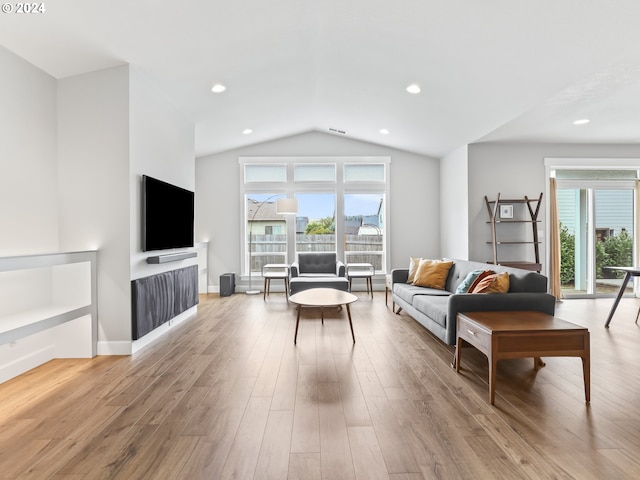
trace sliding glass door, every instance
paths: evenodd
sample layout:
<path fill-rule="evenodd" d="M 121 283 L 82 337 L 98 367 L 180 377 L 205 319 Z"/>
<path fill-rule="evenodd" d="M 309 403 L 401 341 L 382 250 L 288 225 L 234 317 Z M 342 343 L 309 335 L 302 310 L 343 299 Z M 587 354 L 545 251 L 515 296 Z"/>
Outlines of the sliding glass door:
<path fill-rule="evenodd" d="M 595 257 L 595 294 L 616 294 L 619 290 L 624 273 L 608 269 L 609 266 L 632 266 L 633 262 L 634 202 L 634 190 L 609 190 L 599 189 L 594 191 L 595 225 L 594 243 Z M 633 282 L 627 285 L 627 293 L 633 293 Z"/>
<path fill-rule="evenodd" d="M 609 296 L 617 293 L 622 282 L 622 273 L 606 268 L 612 266 L 633 266 L 634 224 L 634 194 L 633 185 L 626 182 L 586 182 L 587 186 L 576 187 L 576 181 L 558 181 L 557 199 L 560 223 L 561 263 L 561 283 L 564 297 L 593 296 Z M 633 293 L 633 282 L 627 286 L 626 293 Z"/>

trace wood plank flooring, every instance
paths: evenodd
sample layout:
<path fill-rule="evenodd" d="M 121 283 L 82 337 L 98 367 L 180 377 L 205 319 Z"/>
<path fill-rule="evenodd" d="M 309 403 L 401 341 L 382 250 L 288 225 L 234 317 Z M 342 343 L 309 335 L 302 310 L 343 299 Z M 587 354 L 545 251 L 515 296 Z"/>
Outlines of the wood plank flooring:
<path fill-rule="evenodd" d="M 363 291 L 351 307 L 357 344 L 353 345 L 345 312 L 327 308 L 323 326 L 317 309 L 303 309 L 297 346 L 293 342 L 296 312 L 282 294 L 271 294 L 265 303 L 261 296 L 202 296 L 198 313 L 151 346 L 130 357 L 100 357 L 90 360 L 54 360 L 0 386 L 0 479 L 222 479 L 289 480 L 568 479 L 640 479 L 640 325 L 633 324 L 640 299 L 623 299 L 608 330 L 602 327 L 613 299 L 567 300 L 558 304 L 556 316 L 589 328 L 591 335 L 591 405 L 584 404 L 581 363 L 579 358 L 545 358 L 546 366 L 535 373 L 531 358 L 499 362 L 495 408 L 488 404 L 488 360 L 474 348 L 464 348 L 461 374 L 450 368 L 454 348 L 444 345 L 408 316 L 393 314 L 378 291 L 372 301 Z"/>

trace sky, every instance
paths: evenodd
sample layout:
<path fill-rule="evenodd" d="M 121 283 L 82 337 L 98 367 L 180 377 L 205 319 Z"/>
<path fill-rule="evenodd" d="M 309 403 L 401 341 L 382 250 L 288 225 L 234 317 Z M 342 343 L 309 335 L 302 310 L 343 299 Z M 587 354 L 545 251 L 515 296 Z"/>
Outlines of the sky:
<path fill-rule="evenodd" d="M 303 193 L 295 196 L 299 201 L 299 208 L 297 216 L 305 216 L 312 220 L 333 216 L 333 212 L 335 203 L 335 195 L 332 193 L 319 193 L 315 194 Z M 372 215 L 377 214 L 380 201 L 384 194 L 345 194 L 345 216 L 366 215 Z M 269 194 L 250 194 L 249 197 L 262 202 L 272 196 Z M 274 201 L 278 198 L 284 198 L 285 195 L 277 195 L 270 201 Z"/>

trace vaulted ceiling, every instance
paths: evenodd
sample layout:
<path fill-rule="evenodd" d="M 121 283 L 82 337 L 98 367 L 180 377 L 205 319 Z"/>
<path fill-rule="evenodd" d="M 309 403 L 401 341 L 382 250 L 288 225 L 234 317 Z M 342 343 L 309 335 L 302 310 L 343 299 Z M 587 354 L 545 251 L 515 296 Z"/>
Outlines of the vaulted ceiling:
<path fill-rule="evenodd" d="M 593 143 L 637 143 L 640 139 L 640 2 L 616 0 L 600 1 L 570 0 L 322 0 L 192 0 L 184 2 L 161 0 L 45 0 L 43 13 L 0 13 L 0 44 L 57 78 L 127 63 L 143 75 L 196 125 L 196 152 L 199 156 L 308 131 L 323 131 L 440 158 L 458 146 L 479 141 L 539 141 Z M 226 85 L 226 91 L 215 95 L 210 89 L 216 82 Z M 419 85 L 422 92 L 413 95 L 404 90 L 410 83 Z M 573 120 L 590 118 L 586 125 L 575 126 Z"/>

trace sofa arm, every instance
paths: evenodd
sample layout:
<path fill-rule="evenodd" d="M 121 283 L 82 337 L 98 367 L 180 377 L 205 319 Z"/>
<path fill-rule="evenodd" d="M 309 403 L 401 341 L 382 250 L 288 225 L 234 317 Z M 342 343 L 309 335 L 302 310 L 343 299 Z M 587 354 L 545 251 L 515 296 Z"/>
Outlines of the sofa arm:
<path fill-rule="evenodd" d="M 490 293 L 488 294 L 454 294 L 449 297 L 448 306 L 446 331 L 447 343 L 451 345 L 455 344 L 457 313 L 481 311 L 538 311 L 550 315 L 554 315 L 555 311 L 556 298 L 548 293 Z"/>
<path fill-rule="evenodd" d="M 393 284 L 398 283 L 407 283 L 408 278 L 409 274 L 409 269 L 392 269 L 391 274 L 392 285 Z"/>
<path fill-rule="evenodd" d="M 341 261 L 337 260 L 339 261 L 336 261 L 336 275 L 339 277 L 345 277 L 346 275 L 346 268 L 345 264 Z"/>
<path fill-rule="evenodd" d="M 297 262 L 295 262 L 291 264 L 290 269 L 290 274 L 291 278 L 298 277 L 299 275 L 299 263 Z"/>

